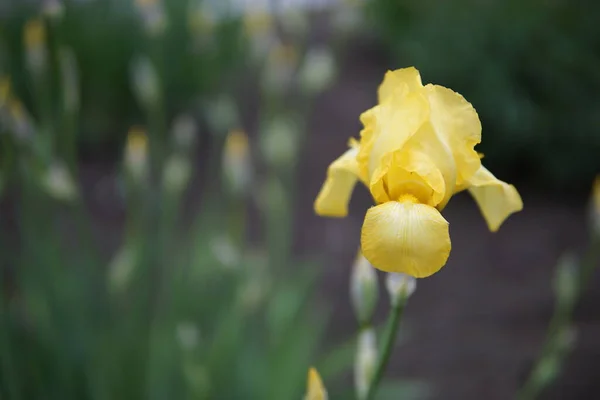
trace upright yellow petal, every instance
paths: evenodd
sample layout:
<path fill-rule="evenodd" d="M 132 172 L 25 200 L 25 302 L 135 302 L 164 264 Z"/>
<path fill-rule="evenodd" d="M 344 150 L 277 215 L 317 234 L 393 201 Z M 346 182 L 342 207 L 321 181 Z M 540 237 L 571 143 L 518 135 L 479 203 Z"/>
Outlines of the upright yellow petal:
<path fill-rule="evenodd" d="M 380 103 L 388 97 L 395 94 L 399 91 L 402 96 L 410 92 L 417 91 L 423 87 L 419 71 L 413 67 L 409 67 L 392 71 L 387 71 L 384 77 L 383 81 L 378 90 L 378 99 Z"/>
<path fill-rule="evenodd" d="M 352 147 L 336 160 L 329 166 L 326 179 L 314 204 L 315 212 L 319 215 L 333 217 L 343 217 L 347 215 L 348 211 L 348 204 L 353 190 L 359 176 L 358 165 L 356 158 L 358 151 L 358 147 Z"/>
<path fill-rule="evenodd" d="M 475 145 L 481 142 L 481 123 L 477 113 L 471 104 L 459 94 L 447 88 L 437 85 L 427 84 L 425 88 L 431 108 L 431 123 L 440 136 L 445 138 L 455 159 L 457 167 L 457 185 L 461 185 L 471 177 L 478 170 L 481 165 L 480 157 L 474 149 Z"/>
<path fill-rule="evenodd" d="M 311 367 L 309 370 L 308 375 L 307 392 L 303 400 L 327 400 L 328 396 L 326 390 L 320 377 L 316 369 Z"/>
<path fill-rule="evenodd" d="M 468 190 L 474 198 L 478 205 L 491 231 L 497 231 L 505 219 L 513 213 L 522 210 L 523 206 L 522 200 L 515 187 L 497 179 L 489 170 L 482 166 L 470 179 Z"/>
<path fill-rule="evenodd" d="M 369 136 L 364 138 L 364 145 L 361 137 L 361 149 L 358 158 L 360 164 L 368 160 L 367 168 L 369 176 L 372 176 L 386 153 L 392 153 L 402 147 L 418 130 L 429 119 L 429 106 L 426 98 L 423 93 L 413 92 L 403 97 L 394 95 L 389 97 L 374 110 L 372 118 L 374 119 L 372 132 Z"/>
<path fill-rule="evenodd" d="M 451 249 L 448 223 L 435 208 L 417 202 L 417 198 L 406 196 L 398 201 L 392 201 L 370 208 L 366 215 L 361 234 L 361 248 L 366 259 L 375 267 L 385 272 L 404 273 L 418 278 L 427 277 L 438 271 L 445 265 Z"/>

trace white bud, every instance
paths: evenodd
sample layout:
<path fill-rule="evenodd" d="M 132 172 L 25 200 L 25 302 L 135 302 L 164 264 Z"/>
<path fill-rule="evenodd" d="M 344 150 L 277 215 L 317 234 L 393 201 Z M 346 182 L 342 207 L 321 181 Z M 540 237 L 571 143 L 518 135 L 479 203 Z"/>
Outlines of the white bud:
<path fill-rule="evenodd" d="M 195 121 L 190 115 L 182 114 L 175 119 L 172 129 L 172 135 L 174 143 L 177 149 L 182 152 L 189 153 L 197 138 L 197 127 Z"/>
<path fill-rule="evenodd" d="M 80 102 L 79 85 L 79 77 L 75 55 L 70 49 L 62 48 L 59 54 L 59 59 L 61 72 L 63 93 L 63 106 L 66 111 L 71 114 L 75 114 L 79 109 Z"/>
<path fill-rule="evenodd" d="M 578 290 L 578 267 L 576 257 L 571 253 L 566 253 L 559 259 L 554 282 L 554 289 L 559 302 L 563 302 L 570 303 L 574 301 Z"/>
<path fill-rule="evenodd" d="M 118 252 L 111 261 L 108 267 L 108 285 L 110 289 L 116 292 L 120 292 L 126 288 L 131 280 L 137 262 L 134 250 L 129 246 L 123 246 Z"/>
<path fill-rule="evenodd" d="M 240 130 L 232 130 L 227 137 L 224 150 L 223 159 L 223 171 L 225 180 L 231 193 L 239 196 L 244 195 L 248 192 L 252 178 L 252 166 L 251 162 L 248 137 L 244 131 Z"/>
<path fill-rule="evenodd" d="M 335 76 L 335 60 L 330 50 L 324 47 L 312 48 L 306 54 L 303 65 L 299 72 L 299 76 L 300 86 L 303 91 L 308 94 L 315 94 L 321 92 L 331 85 Z"/>
<path fill-rule="evenodd" d="M 290 119 L 278 117 L 269 122 L 261 138 L 261 151 L 266 162 L 271 166 L 278 168 L 288 167 L 295 162 L 298 149 L 299 133 L 294 121 Z"/>
<path fill-rule="evenodd" d="M 402 273 L 388 273 L 386 279 L 386 287 L 388 291 L 390 298 L 391 304 L 395 307 L 399 305 L 403 299 L 407 299 L 413 294 L 416 289 L 416 278 Z"/>
<path fill-rule="evenodd" d="M 132 61 L 131 71 L 133 86 L 133 90 L 140 104 L 144 105 L 147 108 L 152 108 L 160 103 L 161 94 L 159 77 L 154 66 L 148 57 L 143 56 L 139 56 Z"/>
<path fill-rule="evenodd" d="M 277 42 L 271 49 L 269 53 L 262 77 L 262 87 L 267 93 L 274 94 L 282 94 L 290 88 L 298 62 L 298 52 L 294 45 Z"/>
<path fill-rule="evenodd" d="M 218 134 L 225 134 L 227 133 L 239 124 L 239 117 L 237 107 L 235 103 L 231 97 L 224 95 L 222 95 L 207 106 L 208 111 L 207 114 L 207 119 L 210 126 L 213 131 Z"/>
<path fill-rule="evenodd" d="M 378 284 L 376 271 L 366 259 L 359 253 L 353 267 L 350 282 L 350 289 L 351 301 L 358 320 L 361 325 L 367 323 L 372 317 L 378 298 Z"/>
<path fill-rule="evenodd" d="M 178 323 L 176 327 L 176 334 L 178 341 L 181 346 L 183 350 L 190 351 L 195 349 L 198 345 L 200 341 L 200 336 L 199 331 L 197 327 L 193 322 L 187 321 L 183 321 Z"/>
<path fill-rule="evenodd" d="M 59 162 L 55 162 L 49 166 L 42 178 L 42 183 L 48 194 L 55 199 L 68 202 L 77 198 L 78 194 L 77 187 L 71 175 L 65 165 Z"/>
<path fill-rule="evenodd" d="M 356 392 L 359 399 L 364 399 L 374 375 L 378 356 L 378 353 L 375 332 L 372 327 L 361 331 L 358 339 L 357 350 L 354 368 L 354 375 Z"/>
<path fill-rule="evenodd" d="M 220 262 L 222 266 L 229 269 L 237 268 L 241 257 L 238 249 L 234 245 L 231 240 L 228 236 L 219 236 L 212 239 L 210 243 L 210 247 L 212 252 L 216 259 Z"/>
<path fill-rule="evenodd" d="M 163 184 L 166 191 L 178 195 L 183 191 L 189 181 L 191 174 L 191 166 L 189 160 L 182 156 L 178 155 L 172 155 L 166 162 L 163 173 Z"/>

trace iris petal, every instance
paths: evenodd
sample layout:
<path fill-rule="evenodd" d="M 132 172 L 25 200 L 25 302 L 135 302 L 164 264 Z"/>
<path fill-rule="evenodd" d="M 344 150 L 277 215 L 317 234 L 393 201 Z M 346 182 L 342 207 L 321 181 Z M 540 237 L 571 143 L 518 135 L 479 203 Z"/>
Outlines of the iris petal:
<path fill-rule="evenodd" d="M 356 158 L 358 151 L 358 147 L 352 147 L 336 160 L 329 166 L 326 179 L 314 204 L 315 212 L 319 215 L 333 217 L 345 217 L 348 212 L 348 204 L 359 175 L 358 166 Z"/>
<path fill-rule="evenodd" d="M 478 205 L 491 231 L 497 231 L 502 223 L 513 213 L 522 210 L 523 204 L 521 197 L 514 186 L 497 179 L 489 170 L 482 166 L 471 178 L 468 189 Z"/>
<path fill-rule="evenodd" d="M 387 71 L 384 77 L 383 81 L 378 90 L 378 98 L 379 102 L 383 102 L 388 97 L 399 93 L 402 96 L 410 92 L 417 91 L 423 87 L 419 71 L 413 67 L 409 67 L 392 71 Z"/>
<path fill-rule="evenodd" d="M 413 197 L 412 201 L 389 202 L 370 208 L 366 215 L 361 234 L 361 248 L 366 259 L 375 267 L 385 272 L 404 273 L 418 278 L 427 277 L 438 271 L 445 265 L 451 249 L 448 223 L 435 208 L 422 204 L 418 204 Z"/>
<path fill-rule="evenodd" d="M 441 86 L 428 84 L 425 88 L 431 109 L 431 122 L 436 132 L 445 138 L 454 156 L 457 168 L 457 185 L 461 185 L 477 171 L 481 165 L 480 157 L 474 149 L 475 145 L 481 142 L 481 123 L 477 113 L 471 104 L 459 94 L 447 88 Z"/>

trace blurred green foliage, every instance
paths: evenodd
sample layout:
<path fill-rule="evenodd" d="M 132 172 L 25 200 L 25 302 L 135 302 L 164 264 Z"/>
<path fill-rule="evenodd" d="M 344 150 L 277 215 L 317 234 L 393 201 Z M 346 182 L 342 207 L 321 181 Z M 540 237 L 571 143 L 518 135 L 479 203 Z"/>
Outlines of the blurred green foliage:
<path fill-rule="evenodd" d="M 164 33 L 152 37 L 146 34 L 142 19 L 134 1 L 95 0 L 91 1 L 69 1 L 59 22 L 51 24 L 49 46 L 65 45 L 73 50 L 80 70 L 82 91 L 80 143 L 88 146 L 122 144 L 123 134 L 130 124 L 142 121 L 141 112 L 135 101 L 129 81 L 132 60 L 141 54 L 149 56 L 163 78 L 166 112 L 170 118 L 176 111 L 205 101 L 229 83 L 237 67 L 244 64 L 244 56 L 240 16 L 231 14 L 216 21 L 213 15 L 202 15 L 200 8 L 202 1 L 190 0 L 164 1 L 164 16 L 167 24 Z M 22 43 L 23 27 L 26 21 L 38 12 L 42 2 L 23 2 L 19 0 L 10 0 L 4 6 L 7 11 L 0 16 L 0 43 L 3 47 L 0 68 L 12 77 L 14 85 L 29 108 L 33 107 L 32 90 L 25 74 Z M 198 10 L 192 12 L 191 3 L 199 3 Z M 200 21 L 206 23 L 206 31 L 199 25 Z"/>
<path fill-rule="evenodd" d="M 393 60 L 391 69 L 415 65 L 421 72 L 423 80 L 452 88 L 474 104 L 482 120 L 484 137 L 480 150 L 486 155 L 485 163 L 500 176 L 509 176 L 552 189 L 588 189 L 589 183 L 600 170 L 600 42 L 600 3 L 589 1 L 553 1 L 531 0 L 486 1 L 466 0 L 448 1 L 372 0 L 367 2 L 367 11 L 374 30 L 389 50 Z"/>

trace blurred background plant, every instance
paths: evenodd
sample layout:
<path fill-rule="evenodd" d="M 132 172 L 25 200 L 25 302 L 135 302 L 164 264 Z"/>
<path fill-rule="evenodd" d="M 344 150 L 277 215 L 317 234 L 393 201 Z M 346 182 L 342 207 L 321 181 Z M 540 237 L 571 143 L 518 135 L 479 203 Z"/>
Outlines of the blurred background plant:
<path fill-rule="evenodd" d="M 357 299 L 377 278 L 357 261 L 350 278 L 358 233 L 353 230 L 332 235 L 344 247 L 343 283 L 323 293 L 314 293 L 320 278 L 336 262 L 314 250 L 299 253 L 297 227 L 310 224 L 303 220 L 325 171 L 326 134 L 311 135 L 311 119 L 342 78 L 333 101 L 341 106 L 321 110 L 329 121 L 327 137 L 342 136 L 333 155 L 343 146 L 351 128 L 358 134 L 358 113 L 369 105 L 385 69 L 416 65 L 427 82 L 437 82 L 457 90 L 474 103 L 483 120 L 486 163 L 501 176 L 551 193 L 564 188 L 585 190 L 599 169 L 598 96 L 597 12 L 563 2 L 478 2 L 426 3 L 383 0 L 297 1 L 151 0 L 0 1 L 0 266 L 1 270 L 0 397 L 10 399 L 51 398 L 109 398 L 288 399 L 302 396 L 309 365 L 316 365 L 332 398 L 352 398 L 355 389 L 349 380 L 353 366 L 358 396 L 367 396 L 364 379 L 371 376 L 379 314 L 375 293 L 361 305 Z M 423 398 L 434 392 L 419 380 L 383 379 L 376 399 Z M 564 359 L 573 330 L 551 328 L 549 344 L 539 365 Z M 357 59 L 372 60 L 374 47 L 385 55 L 372 79 Z M 572 296 L 568 302 L 559 301 L 559 327 L 571 326 Z M 301 230 L 330 246 L 331 233 L 323 226 Z M 529 393 L 537 393 L 558 375 L 542 370 Z M 338 323 L 349 305 L 350 291 L 354 308 L 350 324 Z M 365 42 L 369 48 L 348 61 L 348 50 Z M 347 107 L 346 99 L 367 98 L 364 108 Z M 343 298 L 337 309 L 332 296 Z M 396 357 L 409 360 L 409 351 Z M 346 74 L 356 63 L 358 72 Z"/>

